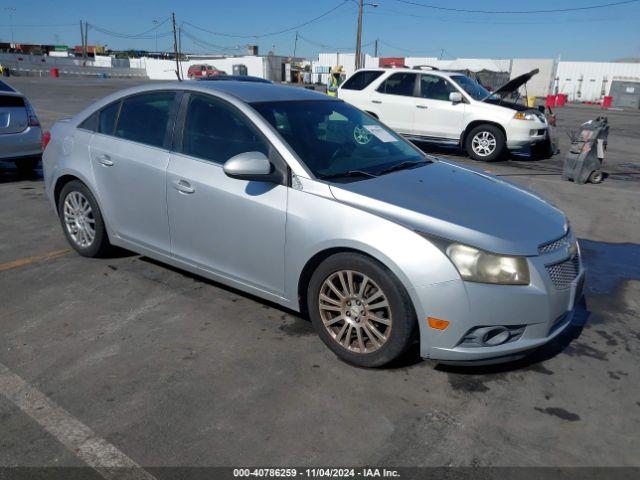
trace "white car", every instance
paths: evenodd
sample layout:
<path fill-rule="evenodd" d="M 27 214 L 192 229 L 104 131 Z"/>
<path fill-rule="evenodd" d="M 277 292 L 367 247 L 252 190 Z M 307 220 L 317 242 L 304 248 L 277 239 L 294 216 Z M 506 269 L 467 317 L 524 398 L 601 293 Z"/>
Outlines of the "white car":
<path fill-rule="evenodd" d="M 388 69 L 365 69 L 357 71 L 339 87 L 338 97 L 365 111 L 411 140 L 461 146 L 474 160 L 493 161 L 498 159 L 507 151 L 529 151 L 534 145 L 548 141 L 548 124 L 543 113 L 523 105 L 507 101 L 505 97 L 515 92 L 539 71 L 535 70 L 511 80 L 492 93 L 475 81 L 460 73 L 440 71 L 431 67 L 428 71 L 420 67 Z"/>

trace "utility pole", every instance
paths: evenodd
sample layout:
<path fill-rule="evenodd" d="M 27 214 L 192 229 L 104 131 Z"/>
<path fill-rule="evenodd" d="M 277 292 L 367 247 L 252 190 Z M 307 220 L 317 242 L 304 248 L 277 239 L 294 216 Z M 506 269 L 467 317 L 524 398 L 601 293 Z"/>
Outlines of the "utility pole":
<path fill-rule="evenodd" d="M 297 57 L 296 56 L 297 48 L 298 39 L 299 35 L 297 30 L 295 33 L 295 38 L 293 54 L 293 58 Z"/>
<path fill-rule="evenodd" d="M 355 54 L 355 69 L 357 70 L 361 68 L 361 54 L 362 32 L 362 28 L 363 6 L 364 8 L 363 0 L 358 0 L 358 4 L 359 10 L 358 9 L 357 32 L 357 36 Z"/>
<path fill-rule="evenodd" d="M 378 39 L 375 40 L 374 53 L 374 57 L 378 57 Z"/>
<path fill-rule="evenodd" d="M 443 47 L 441 50 L 441 54 L 440 55 L 439 60 L 442 60 L 443 59 L 444 51 L 445 51 Z"/>
<path fill-rule="evenodd" d="M 157 28 L 155 31 L 155 53 L 159 52 L 158 51 L 158 47 L 157 42 L 158 38 L 157 33 Z M 153 21 L 152 19 L 152 24 L 157 27 L 157 25 L 159 22 L 158 20 L 154 19 Z"/>
<path fill-rule="evenodd" d="M 180 73 L 180 63 L 178 46 L 176 30 L 176 26 L 175 13 L 172 13 L 173 36 L 174 40 L 174 51 L 176 62 L 176 73 L 178 80 L 178 81 L 182 81 Z"/>
<path fill-rule="evenodd" d="M 83 59 L 85 55 L 84 48 L 84 27 L 83 22 L 84 21 L 80 20 L 80 25 L 81 43 L 81 48 Z"/>
<path fill-rule="evenodd" d="M 12 6 L 9 6 L 4 8 L 4 10 L 9 12 L 9 17 L 11 33 L 11 43 L 14 43 L 14 39 L 13 18 L 13 14 L 16 10 L 16 8 Z"/>

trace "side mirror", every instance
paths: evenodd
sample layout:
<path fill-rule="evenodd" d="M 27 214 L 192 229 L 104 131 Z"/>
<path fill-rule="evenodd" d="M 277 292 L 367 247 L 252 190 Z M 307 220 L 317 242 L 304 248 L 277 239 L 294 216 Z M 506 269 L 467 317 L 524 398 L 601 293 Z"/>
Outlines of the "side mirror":
<path fill-rule="evenodd" d="M 224 163 L 223 170 L 226 175 L 232 178 L 253 181 L 259 181 L 266 182 L 274 180 L 272 174 L 274 170 L 273 166 L 267 157 L 262 152 L 253 151 L 239 154 L 231 158 Z"/>
<path fill-rule="evenodd" d="M 451 92 L 449 96 L 450 101 L 453 103 L 460 103 L 463 101 L 463 97 L 461 93 L 459 92 Z"/>

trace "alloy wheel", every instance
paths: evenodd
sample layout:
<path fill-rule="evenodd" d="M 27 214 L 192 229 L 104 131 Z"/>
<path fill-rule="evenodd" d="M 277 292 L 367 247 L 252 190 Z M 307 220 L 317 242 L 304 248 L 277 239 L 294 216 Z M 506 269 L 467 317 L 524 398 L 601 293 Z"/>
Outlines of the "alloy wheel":
<path fill-rule="evenodd" d="M 392 325 L 392 317 L 390 305 L 387 297 L 383 290 L 370 278 L 363 274 L 352 270 L 341 270 L 330 275 L 322 284 L 319 297 L 319 309 L 321 319 L 325 328 L 333 340 L 342 347 L 352 352 L 362 354 L 374 352 L 382 347 L 390 337 Z"/>
<path fill-rule="evenodd" d="M 487 131 L 481 131 L 476 134 L 473 138 L 471 143 L 474 153 L 480 157 L 486 157 L 491 155 L 496 149 L 497 145 L 497 141 L 495 137 L 491 132 Z"/>
<path fill-rule="evenodd" d="M 77 191 L 72 191 L 65 198 L 63 209 L 65 226 L 72 240 L 80 247 L 84 248 L 88 247 L 94 242 L 95 236 L 95 218 L 90 204 L 87 198 L 81 193 Z"/>

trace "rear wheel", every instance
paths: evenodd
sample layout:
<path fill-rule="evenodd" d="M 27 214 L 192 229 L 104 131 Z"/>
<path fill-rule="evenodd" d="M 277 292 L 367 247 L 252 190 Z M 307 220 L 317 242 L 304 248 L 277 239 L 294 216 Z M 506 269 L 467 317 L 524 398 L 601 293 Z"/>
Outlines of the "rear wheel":
<path fill-rule="evenodd" d="M 500 159 L 505 151 L 506 143 L 506 139 L 504 134 L 501 129 L 493 125 L 485 124 L 473 128 L 466 137 L 465 142 L 465 148 L 470 157 L 476 160 L 491 162 Z"/>
<path fill-rule="evenodd" d="M 415 335 L 416 319 L 415 312 L 407 293 L 394 274 L 377 262 L 361 254 L 349 253 L 339 253 L 328 258 L 315 271 L 308 286 L 308 309 L 314 328 L 324 343 L 340 358 L 352 364 L 364 367 L 380 367 L 401 356 L 411 344 Z"/>
<path fill-rule="evenodd" d="M 71 246 L 83 256 L 90 257 L 99 257 L 104 255 L 110 250 L 110 245 L 102 216 L 96 200 L 89 190 L 82 182 L 75 180 L 66 184 L 61 191 L 58 203 L 58 213 L 64 233 Z"/>

